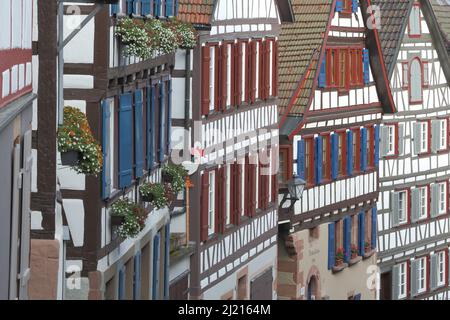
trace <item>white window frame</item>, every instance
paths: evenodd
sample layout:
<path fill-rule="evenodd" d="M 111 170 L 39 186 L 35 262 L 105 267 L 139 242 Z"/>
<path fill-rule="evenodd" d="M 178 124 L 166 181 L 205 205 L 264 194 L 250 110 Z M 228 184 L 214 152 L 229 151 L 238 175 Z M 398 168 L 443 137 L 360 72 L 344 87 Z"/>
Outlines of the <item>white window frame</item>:
<path fill-rule="evenodd" d="M 446 277 L 445 279 L 447 267 L 446 264 L 446 256 L 445 251 L 441 251 L 437 253 L 438 260 L 437 267 L 437 286 L 439 287 L 444 286 L 446 282 Z"/>
<path fill-rule="evenodd" d="M 448 123 L 447 119 L 443 119 L 439 120 L 441 124 L 440 125 L 439 148 L 439 150 L 446 150 L 448 145 Z"/>
<path fill-rule="evenodd" d="M 418 259 L 419 262 L 418 275 L 417 275 L 419 279 L 418 284 L 418 292 L 419 294 L 425 292 L 427 289 L 427 258 L 425 257 L 423 257 Z"/>
<path fill-rule="evenodd" d="M 410 37 L 411 36 L 420 36 L 421 34 L 421 13 L 420 6 L 416 5 L 414 5 L 410 14 L 409 21 L 409 26 L 408 28 Z M 417 25 L 414 25 L 413 21 L 414 23 L 414 16 L 416 16 L 417 20 Z M 417 27 L 417 30 L 415 30 L 416 28 L 414 27 Z"/>
<path fill-rule="evenodd" d="M 427 218 L 428 216 L 428 204 L 429 206 L 428 199 L 428 189 L 425 185 L 425 187 L 420 187 L 419 190 L 419 220 L 422 220 Z"/>
<path fill-rule="evenodd" d="M 230 44 L 226 44 L 227 56 L 227 93 L 226 106 L 231 106 L 231 79 L 231 61 L 232 49 L 232 45 Z"/>
<path fill-rule="evenodd" d="M 408 212 L 408 191 L 404 190 L 398 192 L 398 197 L 399 201 L 398 205 L 399 211 L 399 223 L 402 224 L 407 223 L 408 219 L 407 210 Z"/>
<path fill-rule="evenodd" d="M 10 95 L 10 69 L 6 70 L 2 73 L 2 96 L 0 97 L 4 98 L 9 95 Z"/>
<path fill-rule="evenodd" d="M 440 215 L 445 214 L 447 209 L 447 194 L 448 196 L 447 187 L 447 182 L 442 182 L 440 183 L 439 184 L 439 194 L 438 213 Z"/>
<path fill-rule="evenodd" d="M 210 99 L 209 110 L 212 111 L 215 109 L 215 59 L 216 59 L 215 55 L 216 51 L 216 47 L 215 46 L 211 46 L 210 48 L 209 46 L 210 53 L 210 57 L 209 76 L 210 80 L 209 87 L 209 95 Z"/>
<path fill-rule="evenodd" d="M 407 297 L 407 280 L 408 282 L 407 273 L 407 264 L 408 263 L 404 262 L 400 264 L 399 265 L 399 275 L 398 280 L 399 278 L 398 289 L 398 299 L 403 299 Z"/>
<path fill-rule="evenodd" d="M 215 233 L 215 171 L 211 171 L 207 174 L 209 174 L 209 178 L 208 197 L 208 235 L 211 235 Z"/>
<path fill-rule="evenodd" d="M 388 149 L 387 156 L 391 156 L 396 154 L 397 145 L 396 136 L 396 126 L 394 125 L 388 125 L 386 126 L 388 129 L 388 139 L 387 144 L 388 142 Z"/>
<path fill-rule="evenodd" d="M 421 143 L 420 148 L 420 153 L 428 153 L 429 151 L 429 129 L 429 125 L 428 121 L 421 121 L 423 122 L 419 122 L 420 126 Z"/>

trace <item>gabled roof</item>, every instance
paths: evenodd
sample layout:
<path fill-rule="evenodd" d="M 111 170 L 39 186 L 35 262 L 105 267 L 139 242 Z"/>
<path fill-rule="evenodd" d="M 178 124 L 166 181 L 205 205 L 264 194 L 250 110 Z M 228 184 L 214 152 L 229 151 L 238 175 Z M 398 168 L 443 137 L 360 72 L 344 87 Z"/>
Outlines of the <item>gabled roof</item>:
<path fill-rule="evenodd" d="M 395 68 L 395 63 L 401 44 L 402 39 L 408 24 L 409 17 L 414 0 L 372 0 L 372 4 L 380 7 L 381 15 L 381 29 L 378 31 L 385 62 L 388 73 L 390 78 Z"/>
<path fill-rule="evenodd" d="M 431 5 L 438 25 L 448 53 L 450 56 L 450 1 L 440 0 L 429 0 Z"/>
<path fill-rule="evenodd" d="M 178 0 L 178 19 L 187 22 L 194 24 L 201 25 L 208 25 L 211 23 L 211 19 L 213 12 L 215 0 Z"/>
<path fill-rule="evenodd" d="M 280 58 L 279 65 L 279 113 L 283 114 L 288 111 L 290 115 L 294 115 L 301 116 L 305 111 L 312 93 L 315 75 L 318 68 L 318 63 L 332 8 L 333 0 L 292 0 L 292 8 L 295 19 L 295 23 L 283 25 L 279 43 Z M 302 89 L 299 93 L 298 99 L 295 99 L 297 89 Z M 290 111 L 286 109 L 291 105 Z"/>

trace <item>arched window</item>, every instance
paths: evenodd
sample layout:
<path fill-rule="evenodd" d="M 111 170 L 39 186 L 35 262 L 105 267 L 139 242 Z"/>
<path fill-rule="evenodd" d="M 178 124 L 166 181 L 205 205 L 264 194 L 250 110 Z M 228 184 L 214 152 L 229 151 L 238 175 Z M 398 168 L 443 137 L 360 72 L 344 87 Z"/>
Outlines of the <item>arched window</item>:
<path fill-rule="evenodd" d="M 417 58 L 416 58 L 411 61 L 410 68 L 410 102 L 421 102 L 422 100 L 423 93 L 422 89 L 423 81 L 423 74 L 422 65 L 421 61 Z"/>

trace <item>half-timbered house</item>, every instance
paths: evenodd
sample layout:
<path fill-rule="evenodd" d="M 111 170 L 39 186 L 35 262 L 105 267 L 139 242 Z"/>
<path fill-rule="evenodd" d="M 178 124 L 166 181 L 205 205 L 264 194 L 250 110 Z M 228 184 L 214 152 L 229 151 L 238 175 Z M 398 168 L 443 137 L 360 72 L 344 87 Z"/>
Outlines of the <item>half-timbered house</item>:
<path fill-rule="evenodd" d="M 277 224 L 278 216 L 276 173 L 276 159 L 278 139 L 277 116 L 277 91 L 278 38 L 281 22 L 292 20 L 289 1 L 276 0 L 200 1 L 195 2 L 180 0 L 179 5 L 179 19 L 193 23 L 199 32 L 198 45 L 186 60 L 186 53 L 177 54 L 175 77 L 187 75 L 188 79 L 175 80 L 174 96 L 186 97 L 186 103 L 178 103 L 174 108 L 173 117 L 174 127 L 181 133 L 173 137 L 180 142 L 174 149 L 184 149 L 186 161 L 194 158 L 192 180 L 193 186 L 189 200 L 190 206 L 189 228 L 192 242 L 196 243 L 190 266 L 190 299 L 276 299 Z M 186 135 L 180 132 L 187 128 Z"/>
<path fill-rule="evenodd" d="M 376 265 L 376 220 L 377 214 L 379 149 L 378 138 L 382 114 L 394 112 L 394 106 L 379 45 L 377 31 L 373 28 L 374 18 L 370 9 L 370 1 L 344 0 L 293 0 L 293 9 L 296 20 L 294 24 L 283 26 L 280 41 L 279 95 L 280 101 L 280 166 L 279 175 L 280 189 L 278 287 L 279 299 L 375 299 L 375 279 L 377 270 L 369 267 Z M 287 194 L 286 184 L 294 175 L 305 181 L 302 197 L 294 203 Z"/>
<path fill-rule="evenodd" d="M 35 284 L 36 298 L 80 299 L 168 299 L 169 263 L 170 216 L 168 207 L 158 210 L 142 201 L 139 191 L 140 186 L 146 182 L 161 183 L 161 169 L 167 163 L 170 151 L 172 86 L 171 74 L 174 62 L 174 54 L 162 54 L 157 52 L 147 59 L 124 55 L 124 45 L 116 34 L 116 27 L 120 19 L 130 16 L 136 19 L 166 19 L 176 15 L 177 1 L 156 1 L 122 0 L 113 5 L 64 3 L 64 37 L 68 36 L 86 17 L 94 16 L 64 47 L 64 104 L 75 107 L 85 113 L 95 138 L 100 142 L 103 152 L 103 170 L 98 177 L 79 174 L 70 168 L 61 164 L 59 154 L 54 146 L 56 135 L 55 96 L 55 83 L 44 79 L 41 87 L 49 86 L 50 102 L 39 106 L 37 118 L 37 182 L 32 224 L 36 238 L 43 238 L 52 241 L 48 251 L 45 243 L 35 249 L 46 257 L 42 257 L 51 267 L 46 270 L 48 276 L 38 274 Z M 142 205 L 149 214 L 144 227 L 137 237 L 121 240 L 111 222 L 111 211 L 113 203 L 124 198 Z M 56 26 L 44 18 L 39 22 L 46 34 L 41 34 L 38 41 L 50 39 L 49 44 L 53 50 L 47 51 L 50 57 L 45 56 L 50 69 L 54 67 L 56 37 Z M 48 13 L 55 12 L 55 5 L 45 3 L 41 9 Z M 57 173 L 46 175 L 49 167 Z"/>
<path fill-rule="evenodd" d="M 32 134 L 31 130 L 32 106 L 36 96 L 33 92 L 32 82 L 32 72 L 33 66 L 32 55 L 33 15 L 36 2 L 32 0 L 0 0 L 0 7 L 0 151 L 0 178 L 2 182 L 0 189 L 0 220 L 2 221 L 0 229 L 0 299 L 28 299 L 29 261 L 30 206 L 31 166 L 31 152 Z"/>
<path fill-rule="evenodd" d="M 384 116 L 381 137 L 380 187 L 382 192 L 378 204 L 378 260 L 381 272 L 380 299 L 449 299 L 449 244 L 450 240 L 449 209 L 449 146 L 450 60 L 447 50 L 449 31 L 447 27 L 450 10 L 448 1 L 431 0 L 417 1 L 379 1 L 373 1 L 381 8 L 381 42 L 390 79 L 394 100 L 399 113 Z"/>

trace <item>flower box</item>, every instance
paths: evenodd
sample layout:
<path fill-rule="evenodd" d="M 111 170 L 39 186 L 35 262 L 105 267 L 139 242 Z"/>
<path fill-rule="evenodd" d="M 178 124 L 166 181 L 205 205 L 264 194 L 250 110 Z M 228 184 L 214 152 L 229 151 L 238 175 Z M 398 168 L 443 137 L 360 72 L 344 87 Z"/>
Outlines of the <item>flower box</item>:
<path fill-rule="evenodd" d="M 168 173 L 163 171 L 162 174 L 162 182 L 165 183 L 169 183 L 169 184 L 173 182 L 174 179 L 173 176 Z"/>
<path fill-rule="evenodd" d="M 141 195 L 141 199 L 143 202 L 147 202 L 150 203 L 154 201 L 154 195 L 152 193 L 145 195 Z"/>
<path fill-rule="evenodd" d="M 69 151 L 65 152 L 61 152 L 61 161 L 62 165 L 67 166 L 74 166 L 78 163 L 81 158 L 81 153 L 77 151 Z"/>
<path fill-rule="evenodd" d="M 123 224 L 125 220 L 125 217 L 123 216 L 113 216 L 115 215 L 111 216 L 111 225 L 114 226 L 119 226 Z"/>

